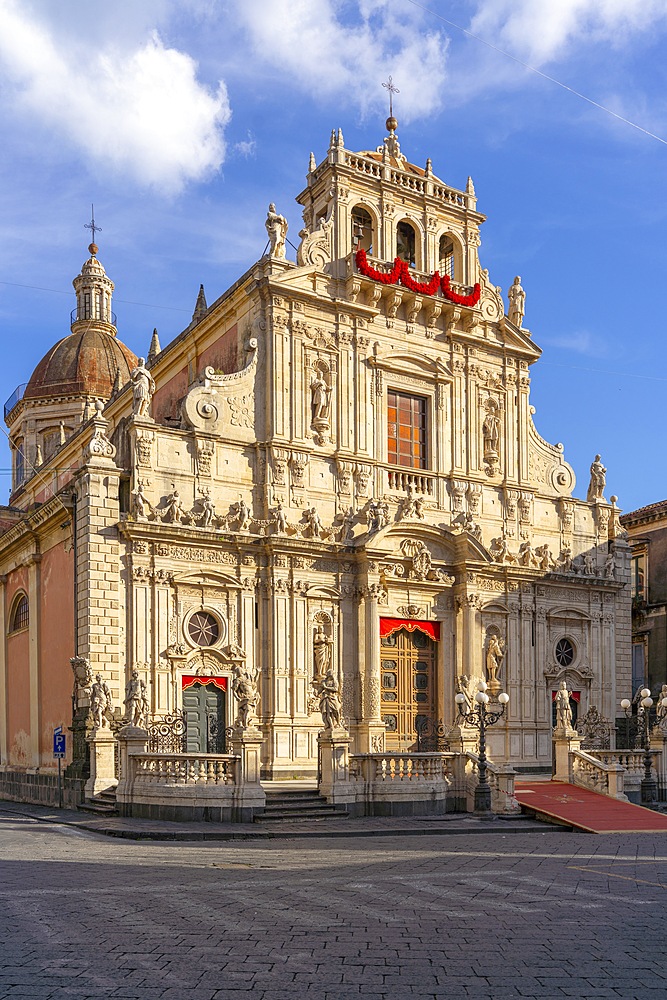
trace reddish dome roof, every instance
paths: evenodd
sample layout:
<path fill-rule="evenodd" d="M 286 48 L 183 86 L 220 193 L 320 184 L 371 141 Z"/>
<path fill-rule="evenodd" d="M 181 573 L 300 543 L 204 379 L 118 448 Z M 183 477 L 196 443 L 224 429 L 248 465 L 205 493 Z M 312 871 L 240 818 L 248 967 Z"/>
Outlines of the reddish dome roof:
<path fill-rule="evenodd" d="M 110 398 L 118 369 L 123 385 L 128 381 L 132 370 L 138 365 L 137 356 L 114 336 L 100 330 L 88 328 L 82 331 L 73 332 L 51 348 L 36 367 L 26 387 L 23 399 L 83 395 Z"/>

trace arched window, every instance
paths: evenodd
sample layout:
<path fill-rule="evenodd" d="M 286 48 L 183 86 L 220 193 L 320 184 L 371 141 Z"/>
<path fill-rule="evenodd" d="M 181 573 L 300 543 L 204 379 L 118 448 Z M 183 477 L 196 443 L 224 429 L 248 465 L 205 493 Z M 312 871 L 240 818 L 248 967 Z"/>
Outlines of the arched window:
<path fill-rule="evenodd" d="M 10 619 L 10 626 L 9 631 L 14 632 L 29 627 L 29 604 L 27 595 L 22 593 L 15 599 Z"/>
<path fill-rule="evenodd" d="M 438 258 L 439 262 L 438 269 L 441 275 L 448 275 L 450 279 L 454 280 L 455 276 L 455 256 L 453 240 L 446 234 L 440 237 Z"/>
<path fill-rule="evenodd" d="M 416 267 L 416 235 L 415 230 L 411 224 L 407 221 L 403 221 L 398 223 L 396 232 L 397 236 L 397 256 L 411 267 Z"/>
<path fill-rule="evenodd" d="M 15 467 L 15 487 L 18 487 L 23 481 L 25 477 L 25 468 L 24 447 L 23 442 L 19 442 L 16 448 L 14 457 Z"/>
<path fill-rule="evenodd" d="M 354 250 L 362 249 L 372 254 L 373 250 L 373 220 L 369 212 L 361 206 L 357 204 L 352 211 L 352 244 Z"/>

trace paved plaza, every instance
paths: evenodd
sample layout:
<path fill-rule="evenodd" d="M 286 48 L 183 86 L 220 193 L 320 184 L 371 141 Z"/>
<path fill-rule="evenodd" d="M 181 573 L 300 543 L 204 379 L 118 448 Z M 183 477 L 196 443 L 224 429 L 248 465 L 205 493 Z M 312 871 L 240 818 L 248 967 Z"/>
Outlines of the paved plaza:
<path fill-rule="evenodd" d="M 459 835 L 361 837 L 209 843 L 130 842 L 6 813 L 0 816 L 0 998 L 124 998 L 130 1000 L 345 1000 L 362 996 L 374 998 L 512 997 L 529 998 L 664 998 L 667 994 L 667 965 L 664 961 L 667 837 L 652 834 L 595 836 L 565 832 Z"/>

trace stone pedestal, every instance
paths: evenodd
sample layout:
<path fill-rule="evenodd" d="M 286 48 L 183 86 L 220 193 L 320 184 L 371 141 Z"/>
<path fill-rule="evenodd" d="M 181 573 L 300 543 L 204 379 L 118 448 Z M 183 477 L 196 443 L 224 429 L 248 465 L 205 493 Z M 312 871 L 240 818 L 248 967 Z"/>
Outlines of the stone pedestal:
<path fill-rule="evenodd" d="M 655 726 L 651 732 L 650 745 L 652 751 L 655 751 L 653 759 L 657 780 L 657 789 L 658 801 L 662 802 L 667 801 L 667 731 L 661 726 Z"/>
<path fill-rule="evenodd" d="M 99 727 L 92 730 L 88 738 L 90 746 L 90 776 L 85 786 L 85 798 L 91 798 L 104 790 L 117 786 L 117 780 L 115 775 L 114 756 L 116 740 L 110 728 Z"/>
<path fill-rule="evenodd" d="M 382 753 L 385 751 L 386 727 L 384 723 L 379 720 L 367 722 L 359 723 L 351 727 L 354 737 L 356 753 Z"/>
<path fill-rule="evenodd" d="M 570 752 L 580 748 L 581 738 L 577 731 L 572 729 L 556 729 L 553 733 L 554 757 L 554 767 L 553 780 L 573 783 L 573 774 L 570 759 Z"/>
<path fill-rule="evenodd" d="M 134 783 L 134 757 L 146 753 L 149 734 L 145 729 L 127 724 L 116 734 L 120 745 L 120 775 L 116 793 L 117 804 L 121 815 L 131 815 L 132 792 Z"/>
<path fill-rule="evenodd" d="M 320 794 L 326 797 L 328 802 L 333 805 L 343 806 L 355 800 L 355 793 L 350 783 L 349 768 L 349 749 L 351 740 L 348 732 L 340 726 L 336 728 L 324 730 L 318 734 L 318 745 L 321 774 L 319 788 Z"/>
<path fill-rule="evenodd" d="M 266 802 L 266 794 L 260 782 L 261 760 L 261 752 L 264 741 L 263 733 L 253 726 L 243 729 L 235 727 L 231 730 L 229 742 L 229 752 L 239 758 L 234 805 L 234 820 L 240 822 L 252 822 L 254 814 L 263 812 Z"/>

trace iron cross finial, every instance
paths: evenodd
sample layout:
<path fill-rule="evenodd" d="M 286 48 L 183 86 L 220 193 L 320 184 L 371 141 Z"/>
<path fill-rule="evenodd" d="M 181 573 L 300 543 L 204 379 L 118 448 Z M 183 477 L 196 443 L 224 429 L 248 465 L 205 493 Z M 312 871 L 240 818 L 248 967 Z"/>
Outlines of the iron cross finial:
<path fill-rule="evenodd" d="M 94 205 L 91 204 L 91 222 L 87 224 L 84 224 L 84 228 L 91 230 L 92 234 L 92 239 L 93 245 L 95 242 L 95 234 L 102 231 L 101 227 L 97 226 L 95 222 L 94 215 Z"/>
<path fill-rule="evenodd" d="M 383 82 L 382 85 L 389 93 L 390 111 L 390 117 L 393 117 L 393 94 L 397 94 L 401 92 L 393 83 L 392 76 L 390 75 L 387 82 Z"/>

